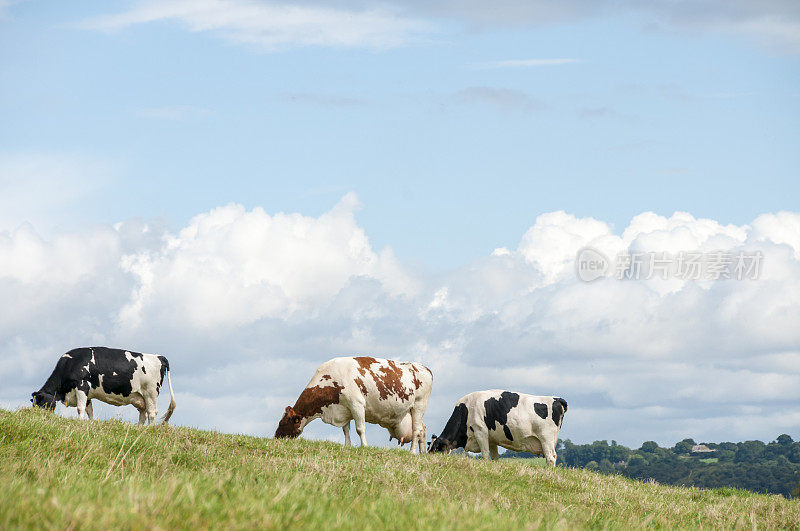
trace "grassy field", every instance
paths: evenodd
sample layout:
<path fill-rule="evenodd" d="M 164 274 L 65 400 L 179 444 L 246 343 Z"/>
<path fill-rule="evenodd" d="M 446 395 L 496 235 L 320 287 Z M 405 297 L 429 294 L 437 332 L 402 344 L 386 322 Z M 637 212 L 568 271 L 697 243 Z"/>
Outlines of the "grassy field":
<path fill-rule="evenodd" d="M 670 487 L 578 470 L 532 466 L 524 460 L 479 461 L 456 456 L 410 455 L 407 451 L 372 448 L 346 448 L 336 443 L 301 440 L 282 441 L 163 426 L 144 428 L 117 421 L 83 422 L 61 418 L 46 412 L 26 409 L 14 412 L 0 410 L 0 527 L 125 528 L 309 527 L 380 528 L 542 528 L 729 527 L 800 529 L 800 503 L 777 496 L 768 496 L 730 489 L 702 490 Z"/>

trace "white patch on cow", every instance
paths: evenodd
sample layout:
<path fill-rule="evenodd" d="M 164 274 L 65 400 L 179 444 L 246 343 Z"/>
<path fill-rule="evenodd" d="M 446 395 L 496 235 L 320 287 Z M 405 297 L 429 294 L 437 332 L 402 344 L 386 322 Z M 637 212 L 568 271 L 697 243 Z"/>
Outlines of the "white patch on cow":
<path fill-rule="evenodd" d="M 96 365 L 96 363 L 93 349 L 91 349 L 91 363 L 92 365 Z"/>
<path fill-rule="evenodd" d="M 72 359 L 72 356 L 70 354 L 66 353 L 62 355 L 62 358 L 67 358 Z"/>

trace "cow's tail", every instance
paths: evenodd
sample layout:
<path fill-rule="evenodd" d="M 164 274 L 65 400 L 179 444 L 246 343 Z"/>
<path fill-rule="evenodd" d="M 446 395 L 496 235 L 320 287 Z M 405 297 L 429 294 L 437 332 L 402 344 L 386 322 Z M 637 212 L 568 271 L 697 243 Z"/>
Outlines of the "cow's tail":
<path fill-rule="evenodd" d="M 161 423 L 167 424 L 175 409 L 176 403 L 172 385 L 169 367 L 167 364 L 166 375 L 170 393 L 170 403 L 168 408 L 166 412 L 161 419 Z"/>

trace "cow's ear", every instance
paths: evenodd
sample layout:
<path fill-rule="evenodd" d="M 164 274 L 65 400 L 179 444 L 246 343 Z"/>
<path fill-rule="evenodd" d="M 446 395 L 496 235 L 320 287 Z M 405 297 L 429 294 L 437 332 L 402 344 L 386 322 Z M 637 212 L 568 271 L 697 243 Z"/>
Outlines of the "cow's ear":
<path fill-rule="evenodd" d="M 291 415 L 293 414 L 293 410 L 291 406 L 287 406 L 285 409 L 285 414 L 287 415 Z"/>

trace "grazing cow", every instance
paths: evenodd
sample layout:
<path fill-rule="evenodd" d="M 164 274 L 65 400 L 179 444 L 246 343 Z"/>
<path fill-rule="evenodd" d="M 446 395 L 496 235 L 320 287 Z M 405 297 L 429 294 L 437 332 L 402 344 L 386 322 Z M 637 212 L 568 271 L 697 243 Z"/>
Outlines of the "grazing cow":
<path fill-rule="evenodd" d="M 554 466 L 556 462 L 556 445 L 563 418 L 567 410 L 567 402 L 560 397 L 546 396 L 536 396 L 500 390 L 489 390 L 470 393 L 459 400 L 441 435 L 434 435 L 430 447 L 431 452 L 448 452 L 456 448 L 463 448 L 469 452 L 481 452 L 483 458 L 498 459 L 498 445 L 513 451 L 522 451 L 544 456 L 549 464 Z"/>
<path fill-rule="evenodd" d="M 322 418 L 323 422 L 342 428 L 345 436 L 345 445 L 350 446 L 350 419 L 354 421 L 362 446 L 366 445 L 365 422 L 378 424 L 389 430 L 390 438 L 397 438 L 401 443 L 410 441 L 412 453 L 426 452 L 423 418 L 429 399 L 432 383 L 432 373 L 428 368 L 418 363 L 404 362 L 368 357 L 339 357 L 326 362 L 319 367 L 293 407 L 287 407 L 275 433 L 275 438 L 297 438 L 307 424 L 317 418 Z"/>
<path fill-rule="evenodd" d="M 72 350 L 62 355 L 52 373 L 40 390 L 32 394 L 32 405 L 54 410 L 58 401 L 69 407 L 76 406 L 79 418 L 84 419 L 87 413 L 89 419 L 93 418 L 92 398 L 117 406 L 132 404 L 139 410 L 139 423 L 144 425 L 145 419 L 152 425 L 157 416 L 157 400 L 165 374 L 168 382 L 171 402 L 161 422 L 167 423 L 176 406 L 171 380 L 168 360 L 164 356 L 160 356 L 104 347 L 85 347 Z"/>

